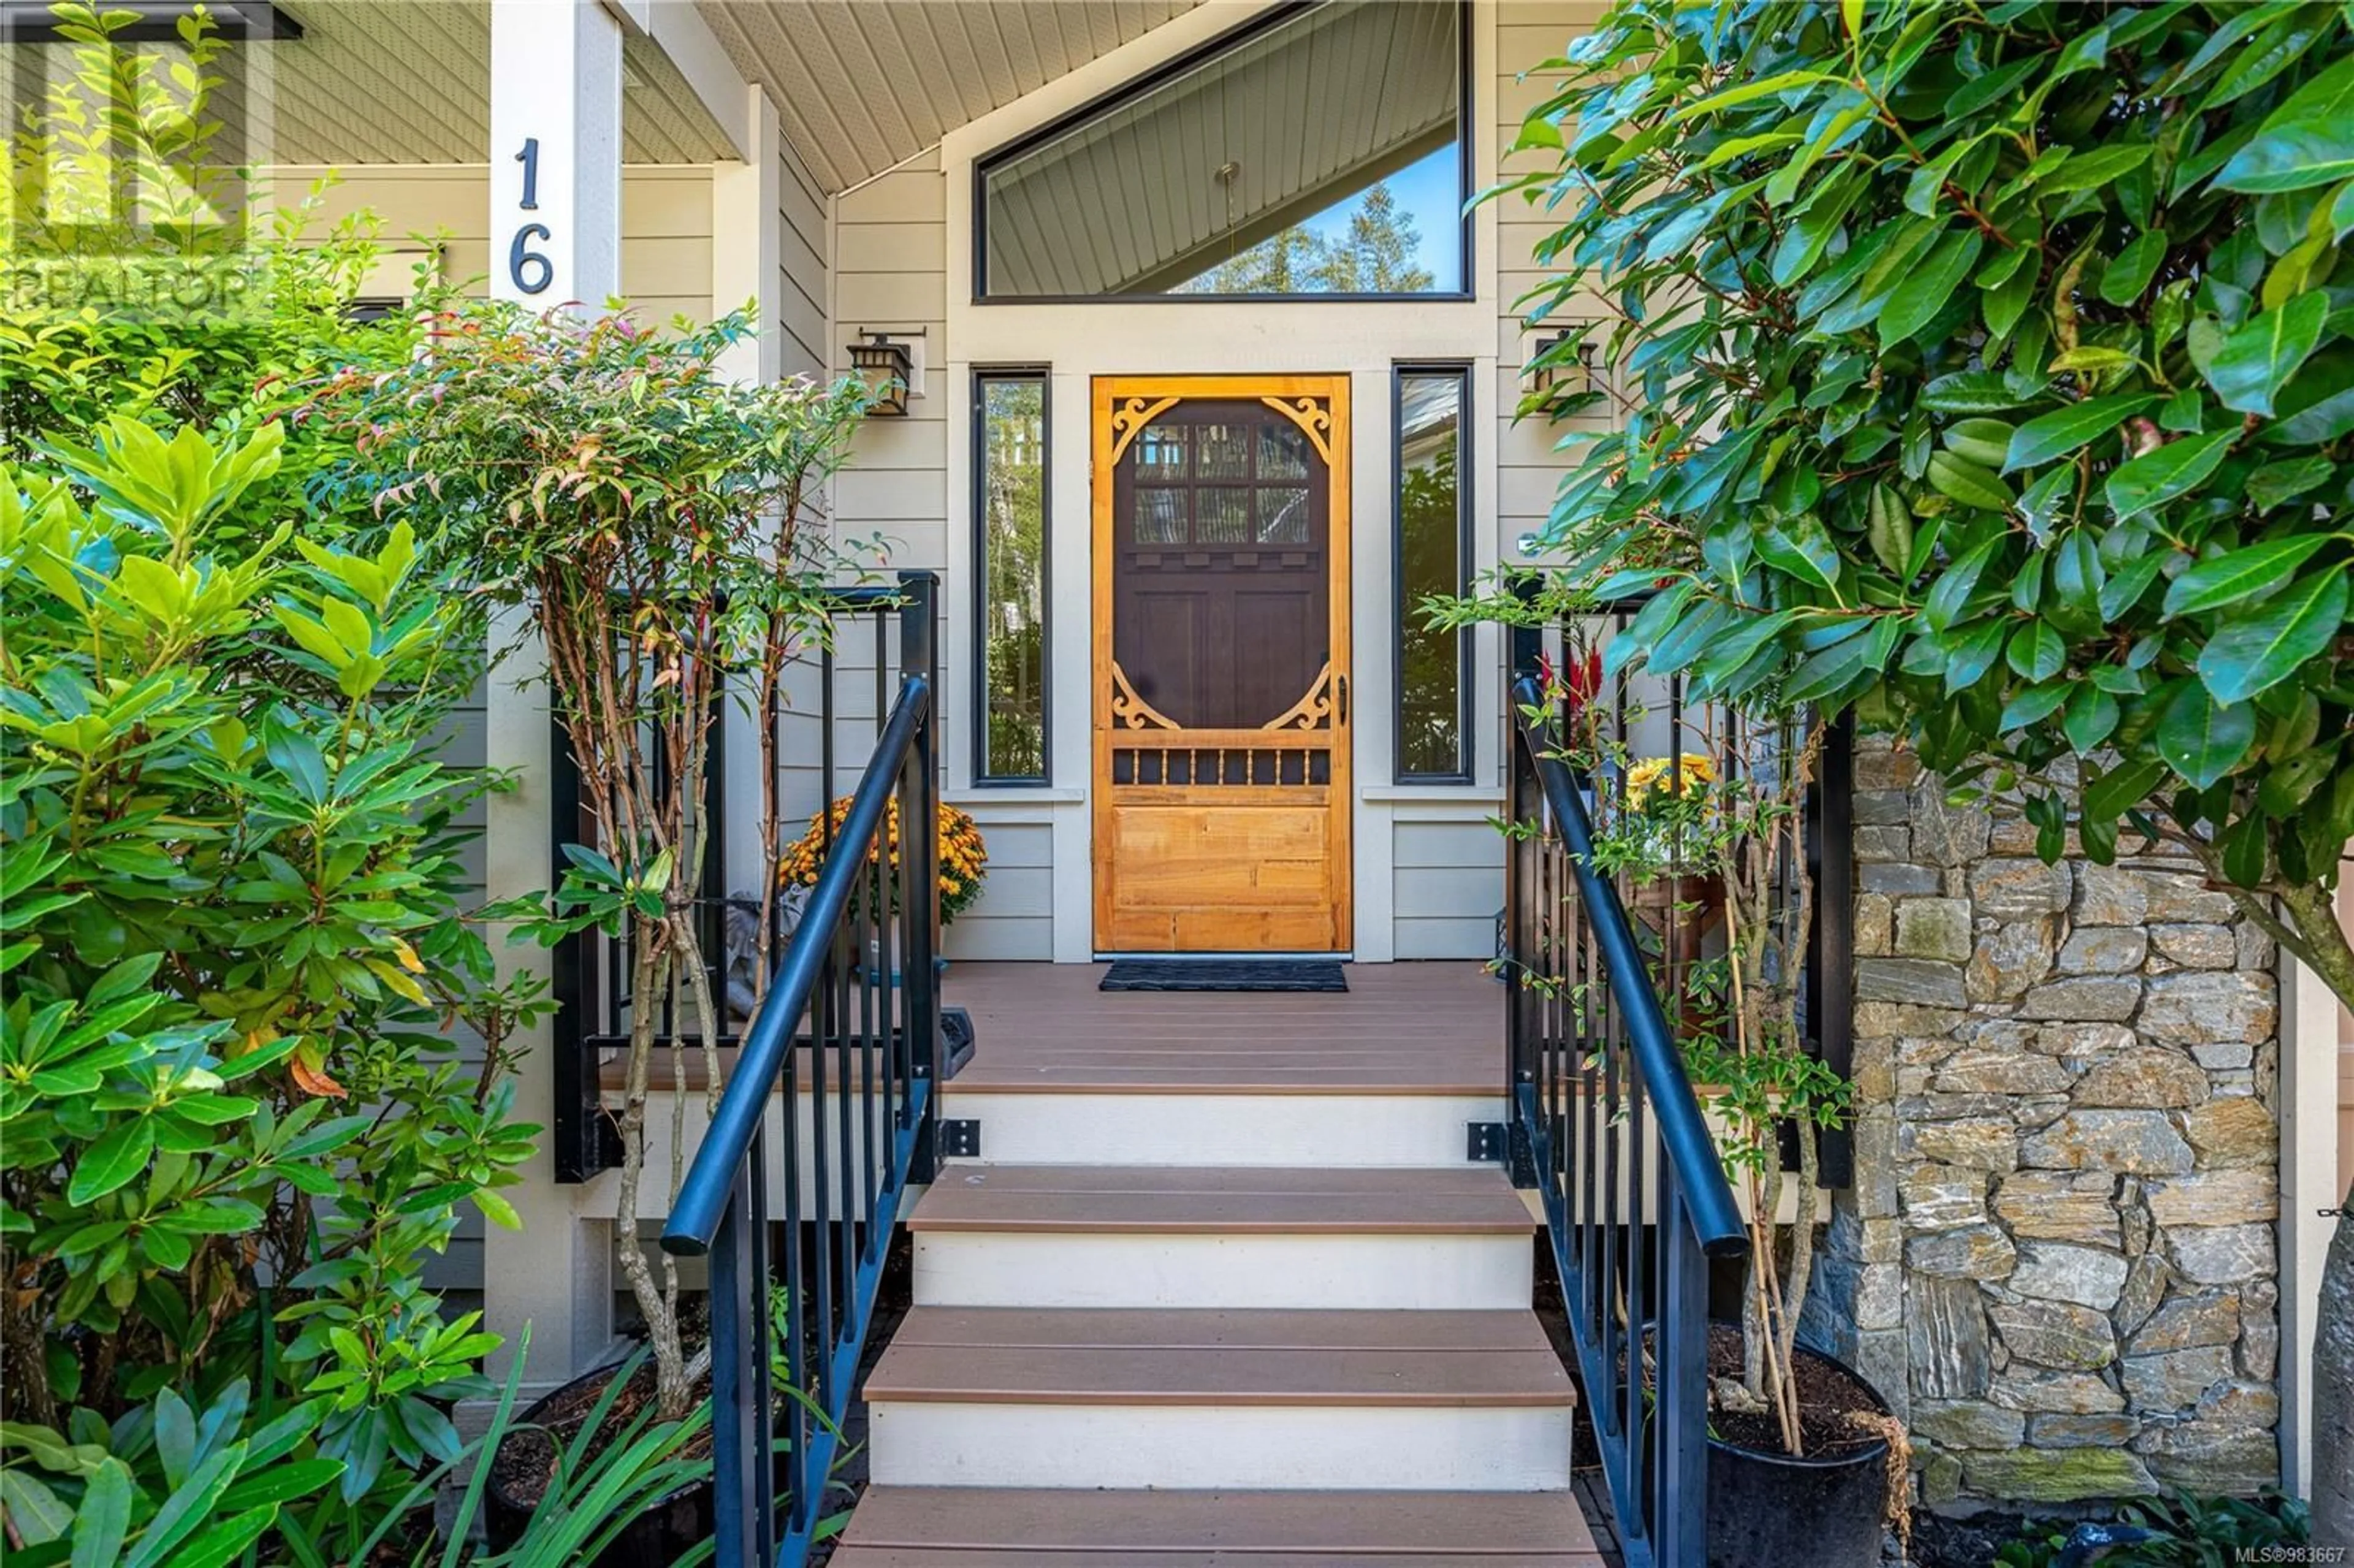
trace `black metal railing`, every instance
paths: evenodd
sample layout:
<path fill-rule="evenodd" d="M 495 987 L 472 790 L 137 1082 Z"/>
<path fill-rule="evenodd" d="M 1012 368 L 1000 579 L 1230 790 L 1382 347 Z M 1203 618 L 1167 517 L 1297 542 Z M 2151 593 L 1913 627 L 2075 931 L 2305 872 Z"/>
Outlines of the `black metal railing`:
<path fill-rule="evenodd" d="M 930 578 L 905 582 L 898 687 L 835 839 L 742 1040 L 735 1067 L 661 1237 L 670 1254 L 709 1256 L 717 1563 L 801 1564 L 822 1521 L 824 1500 L 899 1205 L 909 1184 L 931 1180 L 942 1032 L 938 982 L 937 691 Z M 769 1111 L 781 1106 L 772 1155 Z M 781 1225 L 781 1245 L 771 1251 L 771 1220 Z"/>
<path fill-rule="evenodd" d="M 1508 814 L 1516 830 L 1508 848 L 1506 925 L 1511 1161 L 1516 1183 L 1539 1192 L 1593 1425 L 1628 1563 L 1698 1568 L 1705 1563 L 1710 1262 L 1745 1254 L 1748 1234 L 1655 982 L 1652 964 L 1676 969 L 1671 921 L 1645 950 L 1615 879 L 1596 869 L 1585 790 L 1594 786 L 1565 760 L 1558 701 L 1537 673 L 1546 649 L 1540 628 L 1513 629 Z M 1624 702 L 1587 688 L 1584 701 L 1617 702 L 1623 736 Z M 1670 758 L 1682 715 L 1670 715 Z"/>
<path fill-rule="evenodd" d="M 937 577 L 929 572 L 906 572 L 891 584 L 839 587 L 825 596 L 825 621 L 785 673 L 786 698 L 757 719 L 776 737 L 780 776 L 774 783 L 790 826 L 818 818 L 843 791 L 843 754 L 856 758 L 881 735 L 898 675 L 930 671 L 937 646 Z M 618 1123 L 601 1096 L 600 1067 L 628 1049 L 636 999 L 628 993 L 631 966 L 627 936 L 589 928 L 563 938 L 551 954 L 554 1107 L 550 1143 L 557 1181 L 576 1184 L 622 1163 Z M 703 852 L 697 901 L 702 950 L 726 1020 L 717 1043 L 724 1051 L 739 1045 L 743 990 L 758 988 L 744 942 L 730 940 L 730 901 L 738 932 L 757 926 L 760 892 L 747 875 L 739 887 L 727 883 L 732 851 L 762 813 L 758 794 L 729 793 L 731 697 L 715 699 L 699 828 Z M 595 842 L 598 825 L 581 812 L 578 768 L 560 721 L 551 734 L 552 879 L 561 879 L 567 843 Z M 700 1042 L 679 1034 L 675 992 L 647 1001 L 657 1012 L 653 1039 L 658 1048 Z"/>

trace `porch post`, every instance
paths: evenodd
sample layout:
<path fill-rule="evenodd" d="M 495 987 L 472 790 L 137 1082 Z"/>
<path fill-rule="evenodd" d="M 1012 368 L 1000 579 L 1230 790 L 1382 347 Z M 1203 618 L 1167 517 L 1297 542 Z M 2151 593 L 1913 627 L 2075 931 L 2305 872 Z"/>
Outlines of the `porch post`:
<path fill-rule="evenodd" d="M 598 0 L 492 0 L 489 178 L 492 295 L 543 310 L 568 304 L 594 313 L 621 289 L 621 27 Z M 534 1334 L 527 1379 L 534 1387 L 562 1382 L 605 1352 L 611 1340 L 613 1281 L 610 1181 L 557 1186 L 544 1131 L 541 1156 L 510 1196 L 523 1224 L 520 1234 L 499 1233 L 485 1248 L 485 1326 L 507 1338 L 508 1356 L 526 1322 Z M 525 644 L 491 673 L 487 698 L 487 763 L 519 777 L 520 789 L 488 800 L 487 895 L 495 899 L 550 887 L 557 825 L 549 812 L 550 721 L 535 644 Z M 543 1027 L 520 1042 L 515 1116 L 548 1129 L 555 1124 L 556 1073 L 548 1031 Z M 490 938 L 504 969 L 546 974 L 548 958 L 539 949 L 511 945 L 496 931 Z M 493 631 L 502 647 L 514 641 L 512 620 Z"/>

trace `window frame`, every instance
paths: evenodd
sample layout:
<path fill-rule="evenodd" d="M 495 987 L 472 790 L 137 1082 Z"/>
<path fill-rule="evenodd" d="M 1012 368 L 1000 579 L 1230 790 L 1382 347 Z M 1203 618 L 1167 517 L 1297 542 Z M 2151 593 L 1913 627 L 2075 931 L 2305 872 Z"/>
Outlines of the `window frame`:
<path fill-rule="evenodd" d="M 976 366 L 970 369 L 970 450 L 969 495 L 971 523 L 973 630 L 971 639 L 972 670 L 970 710 L 973 726 L 972 784 L 981 789 L 1052 788 L 1055 764 L 1052 681 L 1055 661 L 1053 599 L 1054 510 L 1053 376 L 1051 365 L 1033 363 Z M 988 660 L 990 569 L 986 503 L 988 387 L 993 381 L 1034 381 L 1040 388 L 1041 530 L 1040 535 L 1041 669 L 1040 770 L 1034 774 L 997 774 L 990 767 L 990 676 Z"/>
<path fill-rule="evenodd" d="M 1474 427 L 1475 365 L 1469 359 L 1418 359 L 1393 362 L 1391 376 L 1389 509 L 1393 634 L 1388 641 L 1391 662 L 1392 781 L 1396 784 L 1469 786 L 1476 782 L 1477 747 L 1472 722 L 1476 684 L 1474 630 L 1468 625 L 1458 630 L 1457 768 L 1440 771 L 1410 770 L 1406 761 L 1405 642 L 1411 612 L 1405 578 L 1403 491 L 1405 470 L 1403 413 L 1405 384 L 1411 376 L 1454 376 L 1460 388 L 1457 432 L 1457 546 L 1458 591 L 1467 591 L 1476 568 L 1474 484 L 1471 437 Z"/>
<path fill-rule="evenodd" d="M 1458 0 L 1458 179 L 1465 204 L 1458 220 L 1461 260 L 1458 289 L 1406 293 L 1324 291 L 1240 294 L 1161 292 L 1129 294 L 991 295 L 988 291 L 988 175 L 996 168 L 1127 100 L 1143 93 L 1320 5 L 1352 0 L 1287 0 L 1090 99 L 1072 110 L 973 159 L 971 170 L 970 302 L 976 306 L 1076 305 L 1184 303 L 1378 303 L 1405 304 L 1477 301 L 1478 258 L 1470 197 L 1477 194 L 1474 141 L 1477 119 L 1473 91 L 1473 0 Z"/>

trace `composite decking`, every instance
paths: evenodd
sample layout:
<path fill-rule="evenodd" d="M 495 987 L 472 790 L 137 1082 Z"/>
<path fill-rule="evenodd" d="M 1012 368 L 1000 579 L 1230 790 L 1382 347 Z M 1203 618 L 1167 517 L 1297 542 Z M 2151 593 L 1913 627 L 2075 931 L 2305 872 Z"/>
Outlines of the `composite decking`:
<path fill-rule="evenodd" d="M 1571 1383 L 1531 1308 L 1532 1218 L 1499 1167 L 1467 1160 L 1463 1122 L 1503 1114 L 1503 993 L 1476 963 L 1352 966 L 1347 994 L 1099 992 L 1100 966 L 956 963 L 942 1000 L 972 1012 L 979 1053 L 943 1092 L 945 1115 L 978 1120 L 982 1160 L 947 1164 L 914 1210 L 916 1305 L 867 1379 L 874 1482 L 843 1537 L 839 1568 L 1328 1568 L 1411 1563 L 1434 1568 L 1597 1568 L 1601 1561 L 1570 1481 Z"/>
<path fill-rule="evenodd" d="M 1103 992 L 1097 988 L 1108 966 L 956 962 L 944 980 L 943 1002 L 971 1012 L 981 1049 L 956 1084 L 965 1090 L 1182 1092 L 1191 1094 L 1495 1094 L 1503 1083 L 1503 993 L 1499 982 L 1476 962 L 1426 961 L 1349 966 L 1346 993 Z"/>

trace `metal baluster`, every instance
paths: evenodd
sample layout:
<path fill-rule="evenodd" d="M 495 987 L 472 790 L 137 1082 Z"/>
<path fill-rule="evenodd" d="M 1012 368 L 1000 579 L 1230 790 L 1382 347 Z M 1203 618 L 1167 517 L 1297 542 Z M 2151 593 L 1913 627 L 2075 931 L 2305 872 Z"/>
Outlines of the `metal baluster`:
<path fill-rule="evenodd" d="M 806 1197 L 801 1173 L 800 1051 L 798 1042 L 788 1041 L 781 1075 L 783 1116 L 781 1161 L 784 1188 L 786 1325 L 786 1369 L 791 1390 L 803 1396 L 811 1391 L 811 1374 L 808 1353 L 809 1278 L 804 1258 Z M 811 1423 L 803 1398 L 789 1395 L 784 1405 L 783 1439 L 792 1458 L 787 1531 L 796 1536 L 814 1526 L 816 1503 L 807 1473 Z"/>
<path fill-rule="evenodd" d="M 756 1496 L 758 1471 L 765 1467 L 765 1433 L 761 1430 L 748 1345 L 744 1331 L 752 1293 L 749 1203 L 740 1171 L 710 1258 L 714 1482 L 719 1495 Z M 745 1512 L 723 1506 L 715 1510 L 716 1561 L 740 1563 L 750 1560 Z"/>
<path fill-rule="evenodd" d="M 776 1562 L 775 1397 L 773 1385 L 774 1340 L 770 1306 L 771 1275 L 765 1117 L 751 1139 L 746 1167 L 748 1206 L 747 1279 L 750 1292 L 748 1333 L 754 1425 L 758 1435 L 750 1486 L 752 1522 L 750 1546 L 762 1564 Z M 784 1102 L 788 1118 L 794 1113 L 790 1100 Z M 714 1310 L 715 1366 L 717 1313 Z"/>

